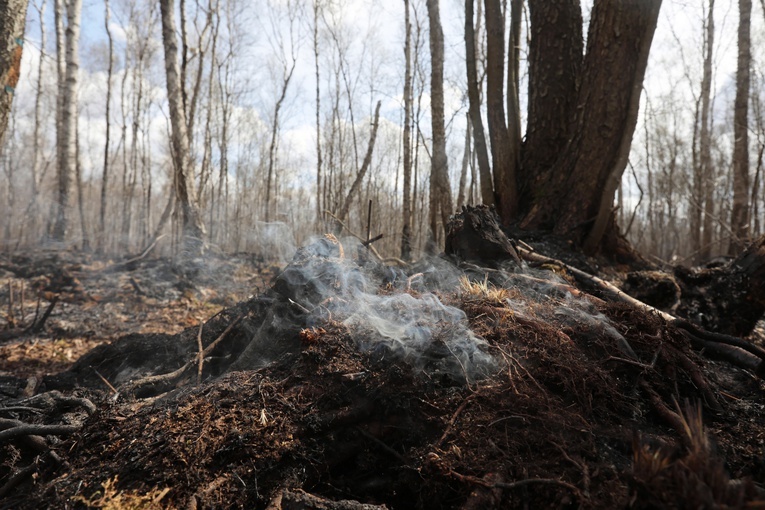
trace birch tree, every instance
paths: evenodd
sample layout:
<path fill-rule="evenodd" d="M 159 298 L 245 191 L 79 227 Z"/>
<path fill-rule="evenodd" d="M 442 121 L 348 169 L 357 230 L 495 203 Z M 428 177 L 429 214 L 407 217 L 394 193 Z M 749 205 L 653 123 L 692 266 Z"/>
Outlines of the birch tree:
<path fill-rule="evenodd" d="M 178 56 L 178 44 L 175 23 L 174 0 L 160 0 L 166 81 L 171 128 L 171 141 L 174 169 L 174 187 L 177 203 L 180 208 L 182 221 L 183 257 L 192 257 L 202 253 L 205 241 L 205 231 L 200 212 L 195 199 L 195 192 L 193 164 L 190 152 L 190 141 L 183 99 Z"/>
<path fill-rule="evenodd" d="M 82 0 L 69 0 L 64 6 L 64 0 L 56 0 L 55 11 L 57 37 L 59 76 L 59 90 L 57 123 L 58 161 L 58 195 L 56 216 L 51 238 L 56 241 L 65 241 L 69 228 L 69 220 L 68 209 L 70 200 L 72 180 L 75 173 L 77 161 L 77 131 L 79 68 L 79 43 Z M 63 19 L 64 7 L 66 11 L 66 27 L 63 31 Z M 64 49 L 63 60 L 61 52 L 62 45 Z"/>

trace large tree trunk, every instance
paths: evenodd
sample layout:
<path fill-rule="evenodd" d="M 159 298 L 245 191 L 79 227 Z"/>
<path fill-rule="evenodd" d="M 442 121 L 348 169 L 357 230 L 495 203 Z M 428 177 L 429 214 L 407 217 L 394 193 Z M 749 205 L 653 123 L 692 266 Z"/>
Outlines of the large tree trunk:
<path fill-rule="evenodd" d="M 57 119 L 58 163 L 59 181 L 58 208 L 52 234 L 53 240 L 62 241 L 66 238 L 68 230 L 68 211 L 72 179 L 75 172 L 76 158 L 76 138 L 78 107 L 77 103 L 79 68 L 79 43 L 82 0 L 69 0 L 66 4 L 66 13 L 67 21 L 64 40 L 65 60 L 63 75 L 63 83 L 59 82 L 59 94 L 58 105 L 60 109 L 60 115 Z M 60 40 L 60 34 L 63 22 L 62 2 L 56 2 L 57 30 L 57 40 Z M 61 57 L 59 52 L 59 81 L 62 78 L 61 67 Z M 57 44 L 60 53 L 61 45 Z"/>
<path fill-rule="evenodd" d="M 748 137 L 748 110 L 750 83 L 751 57 L 751 20 L 752 0 L 739 0 L 738 53 L 738 59 L 736 79 L 736 95 L 734 105 L 734 142 L 733 165 L 733 200 L 731 220 L 731 228 L 733 235 L 729 247 L 729 255 L 736 255 L 745 247 L 749 237 L 749 189 L 750 185 L 749 170 Z"/>
<path fill-rule="evenodd" d="M 565 150 L 553 167 L 547 200 L 533 197 L 534 205 L 522 223 L 526 226 L 551 226 L 556 233 L 567 236 L 591 252 L 599 248 L 609 226 L 615 225 L 612 220 L 612 208 L 614 196 L 626 164 L 637 118 L 640 97 L 649 51 L 656 26 L 661 0 L 626 0 L 621 2 L 595 1 L 589 28 L 587 53 L 585 58 L 581 83 L 576 103 L 578 111 L 572 137 Z"/>
<path fill-rule="evenodd" d="M 438 221 L 440 212 L 441 225 L 445 227 L 449 216 L 452 212 L 452 199 L 448 173 L 448 163 L 446 151 L 443 75 L 444 59 L 444 37 L 440 21 L 439 0 L 427 0 L 427 4 L 430 32 L 431 72 L 431 116 L 433 143 L 430 184 L 430 241 L 437 242 L 439 230 Z"/>
<path fill-rule="evenodd" d="M 198 206 L 195 202 L 193 171 L 186 117 L 183 104 L 178 55 L 178 44 L 175 30 L 174 9 L 173 0 L 160 0 L 162 23 L 162 35 L 164 48 L 168 98 L 171 126 L 172 147 L 175 173 L 175 193 L 182 214 L 183 244 L 184 257 L 192 257 L 203 252 L 205 232 Z"/>
<path fill-rule="evenodd" d="M 0 84 L 2 88 L 0 92 L 0 146 L 3 145 L 13 98 L 20 75 L 20 71 L 26 15 L 29 0 L 0 0 Z"/>
<path fill-rule="evenodd" d="M 549 183 L 553 175 L 553 168 L 556 161 L 564 151 L 575 126 L 577 98 L 583 63 L 583 53 L 582 14 L 579 0 L 567 0 L 559 2 L 551 2 L 547 0 L 529 0 L 531 38 L 529 47 L 528 120 L 522 160 L 523 170 L 519 175 L 520 201 L 521 212 L 528 212 L 536 201 L 543 201 L 552 198 Z"/>

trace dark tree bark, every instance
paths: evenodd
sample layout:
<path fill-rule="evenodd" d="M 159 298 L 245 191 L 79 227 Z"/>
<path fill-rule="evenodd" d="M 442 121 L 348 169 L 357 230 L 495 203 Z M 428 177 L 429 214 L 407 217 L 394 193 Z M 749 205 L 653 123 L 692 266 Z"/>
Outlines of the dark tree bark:
<path fill-rule="evenodd" d="M 406 261 L 411 258 L 412 216 L 411 178 L 412 172 L 411 128 L 413 105 L 411 46 L 411 29 L 409 0 L 404 0 L 405 16 L 405 44 L 404 48 L 405 58 L 404 99 L 403 157 L 403 223 L 401 245 L 401 258 Z"/>
<path fill-rule="evenodd" d="M 516 183 L 517 158 L 513 148 L 518 146 L 511 141 L 505 117 L 504 74 L 505 45 L 504 38 L 504 18 L 499 0 L 485 0 L 485 15 L 487 38 L 487 82 L 486 99 L 488 123 L 491 145 L 494 185 L 496 196 L 496 204 L 502 220 L 505 225 L 515 218 L 518 206 Z"/>
<path fill-rule="evenodd" d="M 729 255 L 736 255 L 746 246 L 749 236 L 749 187 L 750 189 L 748 142 L 748 109 L 750 85 L 750 77 L 752 56 L 751 51 L 751 20 L 752 0 L 739 0 L 738 53 L 738 58 L 736 80 L 736 95 L 734 105 L 734 142 L 733 165 L 733 200 L 731 220 L 731 228 L 733 235 L 729 247 Z"/>
<path fill-rule="evenodd" d="M 480 178 L 481 197 L 485 205 L 494 205 L 495 201 L 493 181 L 487 146 L 481 113 L 481 105 L 477 72 L 477 66 L 476 37 L 474 25 L 474 0 L 465 0 L 465 32 L 466 54 L 467 89 L 469 104 L 469 116 L 472 127 L 474 143 Z"/>
<path fill-rule="evenodd" d="M 583 63 L 583 53 L 582 14 L 579 0 L 567 0 L 559 2 L 550 2 L 546 0 L 529 0 L 529 8 L 531 37 L 529 49 L 528 122 L 522 160 L 523 170 L 519 176 L 521 211 L 529 211 L 535 201 L 550 199 L 549 183 L 553 175 L 553 166 L 565 149 L 573 131 L 576 114 L 576 102 Z"/>
<path fill-rule="evenodd" d="M 552 168 L 550 181 L 547 185 L 547 197 L 531 197 L 533 205 L 521 224 L 527 227 L 547 227 L 559 234 L 567 236 L 590 252 L 596 251 L 610 229 L 614 227 L 612 208 L 615 193 L 626 164 L 637 118 L 640 97 L 649 51 L 656 26 L 661 0 L 627 0 L 620 2 L 601 0 L 595 2 L 589 27 L 587 51 L 576 102 L 577 112 L 571 138 L 564 151 Z"/>
<path fill-rule="evenodd" d="M 26 15 L 29 0 L 1 0 L 0 5 L 0 73 L 0 104 L 0 146 L 4 144 L 6 130 L 16 86 L 20 76 L 20 71 Z"/>
<path fill-rule="evenodd" d="M 449 216 L 452 212 L 453 205 L 448 173 L 448 163 L 446 151 L 443 77 L 444 57 L 444 37 L 440 20 L 439 0 L 427 0 L 427 4 L 430 34 L 429 38 L 431 57 L 431 116 L 433 143 L 430 183 L 430 241 L 437 242 L 439 230 L 438 220 L 441 219 L 441 225 L 445 228 Z"/>

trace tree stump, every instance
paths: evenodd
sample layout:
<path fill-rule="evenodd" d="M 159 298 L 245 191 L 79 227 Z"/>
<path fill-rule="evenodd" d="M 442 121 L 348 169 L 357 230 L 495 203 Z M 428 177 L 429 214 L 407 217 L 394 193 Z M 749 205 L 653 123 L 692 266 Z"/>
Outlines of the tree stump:
<path fill-rule="evenodd" d="M 509 268 L 516 268 L 521 266 L 521 260 L 515 248 L 500 226 L 499 218 L 494 208 L 482 205 L 463 207 L 462 211 L 453 217 L 448 224 L 445 245 L 445 254 L 456 256 L 459 260 L 475 262 L 483 266 Z"/>

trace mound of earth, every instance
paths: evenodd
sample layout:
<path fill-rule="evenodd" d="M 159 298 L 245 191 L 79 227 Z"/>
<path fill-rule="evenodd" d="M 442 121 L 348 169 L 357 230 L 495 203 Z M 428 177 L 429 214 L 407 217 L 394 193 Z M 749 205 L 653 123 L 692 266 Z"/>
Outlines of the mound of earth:
<path fill-rule="evenodd" d="M 485 268 L 439 257 L 404 271 L 352 258 L 335 239 L 323 239 L 301 250 L 268 291 L 220 312 L 206 322 L 174 335 L 131 335 L 90 352 L 66 372 L 45 378 L 41 389 L 62 405 L 45 407 L 29 400 L 6 401 L 0 428 L 56 422 L 70 432 L 50 434 L 45 442 L 51 450 L 36 450 L 27 444 L 32 435 L 2 438 L 2 475 L 1 508 L 474 508 L 757 508 L 765 506 L 765 410 L 762 380 L 746 370 L 705 358 L 692 348 L 686 332 L 657 315 L 628 304 L 610 302 L 576 290 L 567 277 L 542 268 Z"/>

